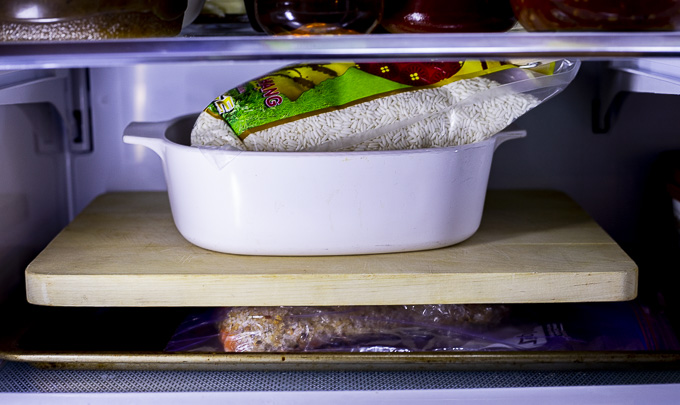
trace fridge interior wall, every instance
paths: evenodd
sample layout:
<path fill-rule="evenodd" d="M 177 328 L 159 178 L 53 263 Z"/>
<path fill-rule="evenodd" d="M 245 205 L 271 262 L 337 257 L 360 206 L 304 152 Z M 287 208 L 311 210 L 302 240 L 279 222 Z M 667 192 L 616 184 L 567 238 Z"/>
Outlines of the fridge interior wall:
<path fill-rule="evenodd" d="M 120 190 L 162 190 L 166 187 L 159 157 L 144 147 L 122 144 L 122 131 L 130 121 L 157 121 L 200 110 L 221 92 L 282 65 L 273 62 L 245 63 L 208 62 L 181 64 L 147 64 L 89 69 L 89 112 L 82 112 L 91 118 L 91 150 L 74 150 L 68 141 L 69 115 L 47 102 L 0 106 L 0 267 L 0 298 L 24 294 L 21 285 L 23 271 L 32 258 L 80 211 L 98 194 Z M 593 132 L 593 104 L 609 71 L 605 62 L 585 62 L 575 81 L 561 94 L 520 118 L 517 124 L 529 132 L 526 138 L 503 145 L 495 154 L 489 188 L 546 188 L 564 191 L 585 209 L 640 265 L 640 294 L 654 298 L 657 292 L 674 289 L 669 280 L 676 280 L 677 253 L 669 200 L 658 183 L 663 173 L 655 172 L 656 160 L 661 152 L 680 148 L 680 124 L 676 115 L 680 108 L 680 96 L 636 93 L 613 105 L 620 108 L 608 132 Z M 33 71 L 36 76 L 47 74 L 43 71 Z"/>

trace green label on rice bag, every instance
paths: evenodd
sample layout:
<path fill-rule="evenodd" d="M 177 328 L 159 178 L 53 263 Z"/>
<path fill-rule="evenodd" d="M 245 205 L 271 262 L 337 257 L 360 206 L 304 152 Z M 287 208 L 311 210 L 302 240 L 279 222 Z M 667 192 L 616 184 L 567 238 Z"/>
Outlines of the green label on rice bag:
<path fill-rule="evenodd" d="M 462 62 L 390 63 L 345 63 L 305 64 L 290 66 L 248 82 L 219 96 L 206 108 L 206 112 L 227 122 L 237 136 L 242 139 L 251 133 L 283 123 L 395 93 L 431 86 L 440 86 L 454 81 L 477 76 L 516 66 L 502 62 L 466 61 Z"/>

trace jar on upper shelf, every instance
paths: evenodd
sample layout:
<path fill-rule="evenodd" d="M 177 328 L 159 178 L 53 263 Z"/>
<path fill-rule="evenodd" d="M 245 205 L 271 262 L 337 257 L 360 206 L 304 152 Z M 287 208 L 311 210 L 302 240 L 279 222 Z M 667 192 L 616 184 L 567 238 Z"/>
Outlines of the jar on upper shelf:
<path fill-rule="evenodd" d="M 88 40 L 176 36 L 181 32 L 182 28 L 190 24 L 200 12 L 205 0 L 148 0 L 144 1 L 128 0 L 65 0 L 37 1 L 3 0 L 0 3 L 0 41 L 73 40 Z"/>
<path fill-rule="evenodd" d="M 379 24 L 383 10 L 383 0 L 251 0 L 253 4 L 253 14 L 258 26 L 268 34 L 279 35 L 306 35 L 329 34 L 363 34 L 370 33 Z"/>
<path fill-rule="evenodd" d="M 515 14 L 520 24 L 528 31 L 667 31 L 680 29 L 680 0 L 511 0 Z"/>
<path fill-rule="evenodd" d="M 509 0 L 390 0 L 385 2 L 385 9 L 381 25 L 388 31 L 394 33 L 461 32 L 503 32 L 511 29 L 517 23 Z"/>

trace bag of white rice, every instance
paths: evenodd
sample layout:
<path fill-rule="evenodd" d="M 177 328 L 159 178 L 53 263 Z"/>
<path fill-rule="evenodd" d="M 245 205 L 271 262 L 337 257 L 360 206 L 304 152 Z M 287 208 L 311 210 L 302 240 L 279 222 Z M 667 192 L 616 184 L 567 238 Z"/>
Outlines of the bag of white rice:
<path fill-rule="evenodd" d="M 339 151 L 415 149 L 453 146 L 482 141 L 504 129 L 519 117 L 565 88 L 577 74 L 579 62 L 561 60 L 545 63 L 517 64 L 493 61 L 376 63 L 312 63 L 289 66 L 229 90 L 210 103 L 198 117 L 191 134 L 191 146 L 226 148 L 254 151 Z"/>

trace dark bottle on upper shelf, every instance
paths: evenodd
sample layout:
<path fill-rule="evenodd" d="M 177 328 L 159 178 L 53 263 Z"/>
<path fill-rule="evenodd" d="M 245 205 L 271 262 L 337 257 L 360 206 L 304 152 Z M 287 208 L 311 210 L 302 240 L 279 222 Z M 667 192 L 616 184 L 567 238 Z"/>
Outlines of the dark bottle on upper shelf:
<path fill-rule="evenodd" d="M 364 34 L 369 33 L 379 24 L 383 10 L 383 0 L 338 0 L 334 1 L 324 0 L 252 0 L 250 21 L 254 18 L 258 27 L 268 34 L 279 35 L 355 34 Z"/>
<path fill-rule="evenodd" d="M 385 2 L 384 14 L 381 24 L 385 30 L 395 33 L 465 32 L 503 32 L 511 29 L 517 23 L 509 0 L 390 0 Z"/>
<path fill-rule="evenodd" d="M 676 30 L 680 29 L 680 0 L 521 0 L 511 0 L 515 14 L 520 24 L 528 31 L 629 31 Z"/>

